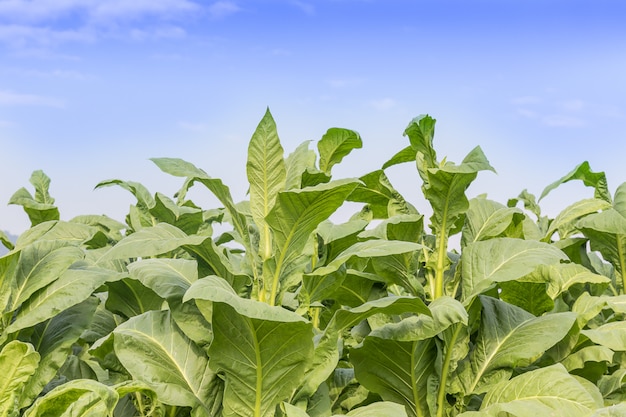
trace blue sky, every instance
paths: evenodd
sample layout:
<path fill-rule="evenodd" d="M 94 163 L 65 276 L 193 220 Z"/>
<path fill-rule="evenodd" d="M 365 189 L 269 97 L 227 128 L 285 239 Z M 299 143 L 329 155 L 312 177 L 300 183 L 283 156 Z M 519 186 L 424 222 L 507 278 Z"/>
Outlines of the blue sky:
<path fill-rule="evenodd" d="M 479 144 L 499 174 L 482 173 L 469 190 L 470 195 L 485 193 L 502 203 L 525 188 L 538 195 L 545 187 L 587 159 L 595 171 L 606 171 L 611 191 L 626 179 L 626 3 L 621 1 L 537 0 L 237 0 L 0 0 L 0 228 L 17 234 L 29 227 L 28 219 L 19 207 L 5 205 L 15 190 L 26 185 L 32 171 L 41 168 L 52 178 L 51 191 L 65 220 L 79 214 L 106 214 L 121 221 L 133 199 L 117 187 L 92 191 L 98 181 L 113 178 L 143 182 L 150 190 L 173 195 L 181 181 L 161 173 L 147 158 L 165 156 L 186 159 L 229 184 L 236 199 L 245 197 L 245 161 L 248 140 L 268 105 L 276 120 L 283 145 L 288 153 L 304 140 L 318 140 L 329 127 L 346 127 L 360 132 L 365 148 L 355 151 L 336 170 L 335 176 L 359 176 L 378 168 L 407 142 L 401 132 L 413 117 L 426 112 L 438 120 L 435 142 L 439 155 L 458 162 L 475 146 Z M 427 212 L 414 166 L 392 167 L 388 173 L 395 186 L 422 211 Z M 545 211 L 553 216 L 570 203 L 593 194 L 579 184 L 567 184 L 541 201 Z M 207 208 L 218 204 L 199 188 L 190 197 Z"/>

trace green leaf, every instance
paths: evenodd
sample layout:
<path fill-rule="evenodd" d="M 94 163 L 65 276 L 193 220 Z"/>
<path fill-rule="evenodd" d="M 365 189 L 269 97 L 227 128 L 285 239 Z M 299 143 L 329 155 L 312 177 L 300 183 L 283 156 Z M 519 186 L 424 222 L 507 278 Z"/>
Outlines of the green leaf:
<path fill-rule="evenodd" d="M 138 315 L 151 310 L 160 310 L 164 300 L 156 294 L 153 290 L 145 286 L 136 279 L 126 278 L 121 280 L 107 283 L 108 295 L 106 302 L 106 308 L 113 313 L 128 318 Z"/>
<path fill-rule="evenodd" d="M 561 364 L 535 370 L 521 375 L 509 381 L 500 384 L 495 387 L 485 396 L 481 409 L 494 416 L 500 413 L 508 413 L 519 417 L 544 416 L 550 415 L 568 417 L 588 416 L 592 410 L 599 406 L 594 399 L 576 379 L 569 375 Z"/>
<path fill-rule="evenodd" d="M 587 346 L 573 353 L 567 357 L 561 362 L 570 373 L 581 374 L 589 364 L 594 365 L 592 364 L 604 363 L 604 365 L 601 369 L 599 374 L 593 376 L 593 380 L 597 380 L 606 370 L 606 364 L 613 361 L 614 352 L 610 349 L 604 346 L 599 346 Z M 588 379 L 591 379 L 589 373 L 582 374 Z"/>
<path fill-rule="evenodd" d="M 149 210 L 150 214 L 159 220 L 177 227 L 187 234 L 191 234 L 196 233 L 203 222 L 203 215 L 201 210 L 194 207 L 180 206 L 166 196 L 157 192 L 155 195 L 155 205 Z"/>
<path fill-rule="evenodd" d="M 405 417 L 407 416 L 406 412 L 401 405 L 390 402 L 378 402 L 354 409 L 347 413 L 344 417 Z M 339 415 L 334 416 L 335 417 L 343 417 Z"/>
<path fill-rule="evenodd" d="M 603 325 L 593 329 L 581 330 L 581 334 L 586 336 L 595 343 L 609 348 L 615 351 L 626 351 L 626 321 L 619 321 L 604 324 Z"/>
<path fill-rule="evenodd" d="M 515 280 L 529 274 L 538 266 L 544 264 L 555 264 L 567 259 L 566 255 L 558 249 L 546 243 L 509 238 L 495 238 L 484 241 L 474 242 L 466 247 L 462 257 L 462 265 L 463 275 L 462 279 L 463 299 L 467 302 L 488 288 L 492 283 Z"/>
<path fill-rule="evenodd" d="M 612 282 L 608 278 L 592 272 L 588 269 L 580 265 L 568 263 L 568 264 L 539 265 L 535 271 L 523 279 L 529 281 L 544 282 L 548 283 L 547 291 L 547 295 L 554 300 L 561 294 L 574 285 L 590 283 L 595 284 L 604 284 Z"/>
<path fill-rule="evenodd" d="M 33 227 L 21 234 L 16 243 L 16 249 L 22 249 L 38 241 L 55 241 L 60 246 L 79 246 L 92 239 L 98 233 L 98 229 L 92 226 L 76 223 L 60 221 L 49 221 Z"/>
<path fill-rule="evenodd" d="M 480 300 L 483 306 L 481 327 L 476 342 L 475 346 L 468 359 L 460 363 L 458 375 L 463 392 L 467 395 L 474 393 L 478 394 L 488 391 L 490 386 L 502 380 L 508 372 L 509 377 L 513 368 L 528 366 L 540 357 L 544 352 L 564 338 L 576 320 L 576 314 L 568 312 L 552 314 L 536 317 L 522 309 L 490 297 L 480 296 Z"/>
<path fill-rule="evenodd" d="M 250 186 L 250 208 L 253 219 L 259 230 L 261 237 L 259 250 L 264 260 L 271 256 L 271 234 L 265 219 L 274 205 L 278 192 L 285 188 L 286 176 L 286 169 L 283 157 L 284 152 L 278 136 L 274 120 L 268 109 L 256 129 L 249 143 L 247 165 L 247 175 Z"/>
<path fill-rule="evenodd" d="M 25 412 L 24 417 L 37 417 L 41 416 L 52 417 L 61 417 L 65 416 L 80 417 L 85 417 L 108 416 L 112 414 L 119 397 L 115 390 L 103 384 L 93 380 L 87 379 L 80 379 L 67 382 L 57 387 L 39 399 Z"/>
<path fill-rule="evenodd" d="M 516 215 L 521 216 L 522 214 L 520 210 L 515 208 L 509 208 L 493 201 L 482 198 L 474 198 L 469 201 L 469 209 L 467 210 L 465 223 L 462 236 L 461 246 L 466 247 L 469 243 L 486 240 L 495 237 L 497 237 L 504 233 L 514 220 Z"/>
<path fill-rule="evenodd" d="M 271 289 L 270 302 L 274 303 L 278 290 L 279 282 L 284 278 L 283 271 L 288 265 L 301 255 L 313 232 L 322 221 L 327 219 L 334 211 L 342 205 L 346 198 L 358 184 L 356 180 L 342 180 L 300 190 L 284 192 L 279 193 L 274 207 L 266 218 L 267 223 L 271 228 L 274 238 L 274 256 L 276 261 L 274 275 L 270 281 L 266 283 L 266 289 Z"/>
<path fill-rule="evenodd" d="M 10 238 L 9 237 L 5 232 L 0 230 L 0 243 L 6 248 L 10 250 L 14 250 L 14 245 Z"/>
<path fill-rule="evenodd" d="M 314 169 L 317 156 L 313 150 L 309 149 L 309 143 L 312 141 L 305 141 L 298 146 L 285 160 L 286 176 L 285 190 L 290 190 L 302 188 L 302 175 L 309 169 Z"/>
<path fill-rule="evenodd" d="M 199 245 L 206 239 L 211 238 L 207 236 L 195 235 L 189 236 L 176 227 L 165 223 L 160 223 L 155 226 L 144 228 L 124 238 L 101 257 L 100 262 L 116 259 L 123 259 L 154 256 L 169 252 L 179 248 L 184 245 Z"/>
<path fill-rule="evenodd" d="M 408 416 L 428 416 L 427 391 L 428 379 L 434 371 L 437 353 L 433 339 L 409 342 L 403 342 L 375 337 L 366 337 L 362 346 L 350 350 L 350 360 L 354 367 L 356 376 L 359 382 L 369 390 L 378 394 L 385 400 L 405 405 Z"/>
<path fill-rule="evenodd" d="M 36 370 L 26 386 L 20 402 L 20 408 L 28 407 L 55 375 L 64 363 L 71 352 L 73 344 L 77 341 L 90 324 L 99 303 L 98 299 L 93 296 L 84 301 L 63 311 L 49 320 L 34 326 L 33 331 L 28 340 L 35 347 L 41 358 Z"/>
<path fill-rule="evenodd" d="M 402 196 L 391 184 L 383 170 L 377 170 L 359 178 L 362 183 L 351 193 L 347 199 L 349 201 L 366 203 L 374 218 L 379 219 L 386 219 L 396 214 L 417 214 L 416 209 L 409 204 Z"/>
<path fill-rule="evenodd" d="M 239 298 L 225 280 L 218 277 L 207 277 L 194 283 L 185 296 L 185 300 L 193 298 L 200 309 L 204 312 L 212 312 L 213 340 L 209 349 L 210 365 L 214 372 L 225 374 L 226 386 L 224 394 L 224 414 L 229 416 L 254 417 L 273 416 L 276 406 L 282 401 L 288 398 L 303 380 L 305 367 L 310 361 L 313 354 L 313 336 L 312 325 L 296 314 L 281 307 L 274 307 L 254 300 Z"/>
<path fill-rule="evenodd" d="M 351 130 L 339 128 L 330 128 L 317 144 L 320 157 L 320 168 L 325 174 L 330 174 L 333 166 L 338 163 L 354 149 L 362 148 L 362 141 L 360 135 L 356 132 Z"/>
<path fill-rule="evenodd" d="M 590 244 L 591 250 L 598 251 L 602 254 L 603 258 L 610 262 L 615 268 L 618 278 L 616 284 L 617 289 L 619 293 L 623 293 L 624 289 L 624 276 L 626 273 L 626 218 L 617 209 L 610 209 L 599 213 L 591 214 L 580 220 L 577 225 L 584 235 L 590 239 Z"/>
<path fill-rule="evenodd" d="M 500 299 L 508 303 L 519 307 L 538 317 L 554 308 L 554 302 L 547 292 L 547 284 L 542 282 L 512 281 L 507 281 L 499 284 L 500 290 Z"/>
<path fill-rule="evenodd" d="M 185 293 L 192 283 L 198 280 L 197 264 L 195 261 L 180 259 L 172 259 L 161 258 L 157 259 L 145 259 L 128 264 L 128 270 L 132 278 L 139 280 L 142 284 L 151 289 L 162 298 L 167 300 L 178 299 L 182 299 Z"/>
<path fill-rule="evenodd" d="M 382 169 L 386 169 L 392 166 L 408 162 L 414 162 L 416 159 L 416 150 L 412 146 L 408 146 L 395 154 L 392 158 L 383 164 Z"/>
<path fill-rule="evenodd" d="M 0 353 L 0 373 L 3 377 L 0 380 L 0 416 L 15 416 L 19 415 L 19 401 L 25 387 L 32 375 L 36 372 L 40 357 L 31 344 L 25 343 L 20 341 L 14 340 L 5 345 Z"/>
<path fill-rule="evenodd" d="M 553 183 L 547 186 L 543 191 L 539 199 L 540 200 L 544 198 L 548 193 L 564 183 L 574 180 L 581 180 L 585 186 L 592 187 L 594 188 L 594 197 L 610 203 L 611 202 L 611 198 L 607 183 L 605 172 L 593 172 L 590 167 L 589 163 L 585 161 L 573 169 L 572 171 Z"/>
<path fill-rule="evenodd" d="M 582 218 L 590 214 L 605 210 L 611 207 L 610 203 L 601 199 L 584 199 L 573 204 L 567 207 L 557 215 L 557 217 L 551 223 L 545 237 L 546 239 L 550 239 L 555 232 L 558 232 L 560 239 L 564 239 L 574 234 L 578 231 L 576 223 Z"/>
<path fill-rule="evenodd" d="M 11 301 L 8 310 L 13 311 L 33 295 L 37 291 L 56 280 L 73 264 L 84 257 L 83 251 L 78 248 L 70 246 L 64 246 L 64 241 L 40 241 L 32 244 L 21 250 L 19 262 L 11 287 Z"/>
<path fill-rule="evenodd" d="M 85 300 L 99 287 L 106 282 L 120 279 L 124 275 L 114 271 L 81 265 L 76 265 L 63 273 L 61 277 L 46 287 L 38 291 L 24 303 L 15 316 L 14 320 L 6 329 L 6 333 L 12 333 L 35 325 L 53 317 L 64 310 Z"/>
<path fill-rule="evenodd" d="M 9 204 L 21 205 L 29 217 L 32 227 L 47 221 L 58 220 L 60 216 L 58 209 L 54 204 L 54 200 L 49 193 L 50 179 L 41 169 L 33 172 L 30 178 L 30 183 L 35 187 L 35 194 L 34 198 L 25 188 L 18 189 L 9 200 Z"/>
<path fill-rule="evenodd" d="M 623 403 L 610 406 L 595 410 L 595 412 L 589 416 L 591 417 L 622 417 L 626 416 L 626 403 Z"/>
<path fill-rule="evenodd" d="M 220 400 L 214 396 L 219 392 L 217 377 L 208 366 L 208 359 L 203 350 L 185 336 L 172 319 L 169 311 L 151 311 L 134 317 L 118 326 L 113 333 L 115 352 L 120 361 L 135 380 L 143 381 L 155 391 L 162 402 L 170 405 L 185 406 L 203 409 L 212 409 L 212 402 Z"/>

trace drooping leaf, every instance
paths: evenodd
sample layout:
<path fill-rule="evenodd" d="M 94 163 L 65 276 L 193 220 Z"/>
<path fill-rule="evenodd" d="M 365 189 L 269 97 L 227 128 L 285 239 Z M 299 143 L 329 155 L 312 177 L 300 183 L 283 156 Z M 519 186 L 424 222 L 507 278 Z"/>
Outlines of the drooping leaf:
<path fill-rule="evenodd" d="M 315 164 L 317 157 L 314 151 L 308 148 L 311 141 L 305 141 L 298 146 L 291 154 L 289 154 L 285 160 L 286 176 L 285 190 L 290 190 L 302 188 L 302 179 L 303 173 L 307 171 L 307 169 L 311 169 L 315 168 Z"/>
<path fill-rule="evenodd" d="M 333 166 L 342 161 L 344 157 L 350 153 L 354 149 L 362 147 L 362 141 L 358 133 L 351 130 L 339 128 L 329 128 L 318 143 L 318 149 L 320 157 L 320 170 L 327 174 L 330 174 Z"/>
<path fill-rule="evenodd" d="M 137 280 L 129 278 L 125 278 L 121 280 L 107 283 L 108 295 L 106 302 L 106 308 L 113 313 L 128 318 L 138 315 L 151 310 L 160 310 L 163 303 L 163 299 L 157 295 L 154 291 Z"/>
<path fill-rule="evenodd" d="M 22 249 L 36 242 L 45 241 L 55 241 L 60 246 L 79 246 L 93 239 L 94 235 L 98 233 L 98 229 L 92 226 L 85 224 L 61 221 L 49 221 L 37 225 L 27 230 L 20 235 L 15 245 L 16 249 Z"/>
<path fill-rule="evenodd" d="M 15 316 L 14 321 L 5 329 L 8 334 L 40 323 L 85 300 L 98 288 L 106 282 L 121 279 L 124 275 L 111 270 L 85 266 L 79 264 L 67 270 L 55 281 L 46 287 L 39 290 L 25 302 Z"/>
<path fill-rule="evenodd" d="M 594 188 L 594 197 L 605 201 L 611 204 L 611 196 L 608 187 L 605 172 L 593 172 L 587 160 L 576 167 L 569 173 L 545 188 L 540 196 L 539 200 L 543 199 L 548 193 L 564 183 L 574 180 L 581 180 L 585 186 L 592 187 Z"/>
<path fill-rule="evenodd" d="M 410 205 L 398 191 L 393 187 L 383 170 L 378 170 L 367 174 L 359 178 L 362 183 L 351 193 L 347 199 L 349 201 L 365 203 L 375 219 L 385 219 L 397 214 L 417 214 L 416 209 Z"/>
<path fill-rule="evenodd" d="M 14 244 L 9 237 L 5 232 L 0 230 L 0 242 L 3 246 L 9 250 L 11 250 L 15 247 Z"/>
<path fill-rule="evenodd" d="M 124 238 L 103 255 L 100 259 L 101 262 L 117 259 L 124 259 L 153 256 L 158 255 L 175 250 L 184 245 L 199 245 L 206 239 L 211 237 L 199 235 L 193 235 L 189 236 L 176 227 L 166 223 L 160 223 L 155 226 L 144 228 Z"/>
<path fill-rule="evenodd" d="M 555 232 L 558 232 L 560 239 L 565 239 L 578 231 L 576 224 L 578 220 L 590 214 L 605 210 L 611 207 L 610 203 L 604 200 L 595 198 L 596 199 L 585 199 L 577 202 L 567 207 L 559 213 L 555 219 L 551 222 L 545 237 L 546 239 L 550 239 Z"/>
<path fill-rule="evenodd" d="M 151 311 L 134 317 L 118 326 L 113 333 L 115 352 L 121 363 L 136 380 L 143 381 L 157 393 L 159 399 L 166 404 L 204 409 L 211 409 L 214 401 L 219 401 L 217 376 L 208 368 L 208 359 L 203 350 L 185 336 L 172 319 L 169 311 Z"/>
<path fill-rule="evenodd" d="M 24 187 L 15 192 L 9 201 L 9 204 L 21 205 L 29 217 L 32 227 L 41 223 L 54 220 L 59 220 L 60 216 L 58 208 L 54 204 L 55 201 L 49 193 L 50 179 L 41 169 L 33 172 L 30 178 L 30 183 L 35 187 L 35 194 L 34 198 Z"/>
<path fill-rule="evenodd" d="M 475 198 L 470 200 L 462 235 L 461 246 L 464 247 L 473 242 L 480 241 L 499 236 L 504 233 L 514 220 L 515 216 L 522 216 L 520 209 L 506 207 L 493 201 L 483 198 Z"/>
<path fill-rule="evenodd" d="M 622 351 L 626 350 L 626 321 L 619 321 L 608 323 L 593 329 L 581 330 L 581 334 L 585 335 L 595 343 L 609 348 L 615 351 Z"/>
<path fill-rule="evenodd" d="M 28 408 L 24 415 L 26 417 L 37 417 L 42 416 L 59 417 L 63 416 L 82 417 L 108 416 L 112 414 L 119 397 L 115 390 L 99 382 L 88 379 L 78 379 L 63 384 L 57 387 L 42 397 L 38 398 L 32 406 Z"/>
<path fill-rule="evenodd" d="M 31 344 L 25 343 L 17 340 L 13 340 L 5 345 L 0 353 L 0 374 L 2 377 L 0 380 L 0 415 L 5 416 L 13 416 L 19 414 L 19 404 L 20 398 L 31 376 L 36 372 L 40 357 Z"/>
<path fill-rule="evenodd" d="M 155 195 L 155 205 L 148 211 L 159 221 L 167 223 L 177 227 L 187 234 L 191 234 L 196 233 L 203 222 L 203 216 L 202 212 L 199 208 L 178 205 L 168 197 L 158 192 Z"/>
<path fill-rule="evenodd" d="M 475 242 L 467 246 L 463 252 L 462 261 L 463 279 L 462 277 L 463 299 L 468 300 L 485 290 L 493 283 L 518 279 L 531 272 L 538 266 L 544 264 L 555 264 L 568 258 L 565 254 L 551 245 L 541 242 L 509 238 L 495 238 L 484 241 Z"/>
<path fill-rule="evenodd" d="M 261 236 L 259 250 L 264 260 L 271 256 L 271 234 L 265 219 L 274 205 L 278 192 L 284 190 L 286 179 L 286 169 L 283 157 L 284 152 L 277 133 L 276 124 L 268 109 L 256 129 L 249 143 L 247 165 L 246 163 L 248 181 L 250 185 L 250 208 L 252 217 L 259 230 Z"/>
<path fill-rule="evenodd" d="M 181 299 L 187 290 L 198 278 L 197 265 L 195 261 L 182 259 L 145 259 L 128 264 L 128 270 L 131 277 L 140 281 L 147 287 L 151 289 L 162 298 L 167 300 L 176 299 Z"/>

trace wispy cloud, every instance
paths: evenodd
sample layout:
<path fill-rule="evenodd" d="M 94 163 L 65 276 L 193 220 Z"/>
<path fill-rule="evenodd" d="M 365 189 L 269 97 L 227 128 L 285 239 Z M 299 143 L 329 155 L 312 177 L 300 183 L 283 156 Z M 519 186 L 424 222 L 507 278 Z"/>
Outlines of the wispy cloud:
<path fill-rule="evenodd" d="M 387 110 L 396 106 L 397 104 L 395 100 L 391 98 L 384 98 L 382 99 L 369 101 L 369 105 L 373 107 L 378 110 Z"/>
<path fill-rule="evenodd" d="M 65 102 L 62 100 L 57 98 L 32 94 L 17 93 L 9 91 L 0 91 L 0 105 L 7 106 L 39 106 L 59 108 L 65 107 Z"/>
<path fill-rule="evenodd" d="M 9 68 L 2 71 L 2 73 L 27 77 L 48 78 L 79 80 L 84 80 L 93 79 L 93 76 L 75 70 L 57 69 L 46 71 L 29 69 L 15 68 Z"/>
<path fill-rule="evenodd" d="M 512 99 L 511 102 L 516 108 L 515 110 L 516 114 L 526 119 L 532 120 L 545 126 L 564 128 L 579 128 L 587 125 L 585 118 L 581 113 L 587 106 L 584 100 L 580 99 L 559 100 L 553 97 L 545 98 L 537 96 L 523 96 Z M 548 91 L 549 96 L 554 96 L 557 91 Z"/>
<path fill-rule="evenodd" d="M 236 13 L 242 10 L 234 1 L 226 0 L 221 0 L 215 2 L 208 6 L 207 10 L 210 16 L 215 19 L 220 19 Z"/>
<path fill-rule="evenodd" d="M 586 126 L 587 123 L 582 119 L 577 117 L 555 114 L 557 115 L 549 115 L 541 118 L 542 123 L 547 126 L 556 127 L 577 128 Z"/>
<path fill-rule="evenodd" d="M 9 25 L 0 25 L 0 41 L 15 46 L 22 46 L 27 44 L 50 45 L 71 41 L 84 43 L 93 41 L 95 38 L 94 34 L 89 30 L 57 30 L 46 27 L 38 27 L 19 24 L 11 24 Z"/>

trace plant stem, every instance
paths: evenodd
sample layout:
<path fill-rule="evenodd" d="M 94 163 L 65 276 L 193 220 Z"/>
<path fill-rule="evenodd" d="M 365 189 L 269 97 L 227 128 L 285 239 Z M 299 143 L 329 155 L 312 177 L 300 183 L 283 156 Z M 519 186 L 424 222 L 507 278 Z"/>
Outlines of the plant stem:
<path fill-rule="evenodd" d="M 445 260 L 447 256 L 447 238 L 446 234 L 442 232 L 439 236 L 437 244 L 437 262 L 435 274 L 435 290 L 433 296 L 433 300 L 439 298 L 443 296 L 444 282 Z"/>
<path fill-rule="evenodd" d="M 442 367 L 440 382 L 437 399 L 437 417 L 444 417 L 444 403 L 446 396 L 446 387 L 453 347 L 455 343 L 462 328 L 462 324 L 458 323 L 447 348 L 446 353 Z"/>

